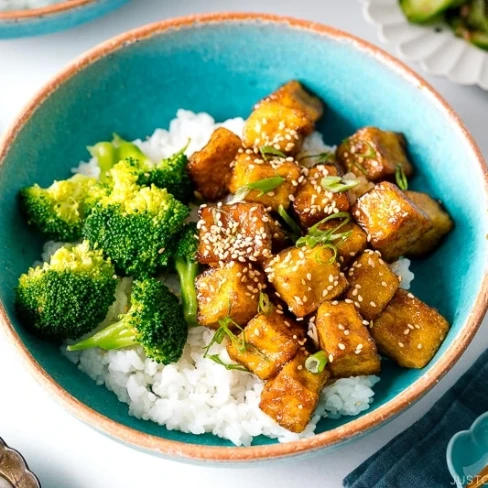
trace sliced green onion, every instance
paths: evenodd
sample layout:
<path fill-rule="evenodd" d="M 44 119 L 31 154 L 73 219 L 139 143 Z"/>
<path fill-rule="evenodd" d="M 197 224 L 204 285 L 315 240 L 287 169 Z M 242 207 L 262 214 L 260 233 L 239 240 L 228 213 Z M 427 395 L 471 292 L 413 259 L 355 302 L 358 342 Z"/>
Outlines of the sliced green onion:
<path fill-rule="evenodd" d="M 325 352 L 321 350 L 310 356 L 306 359 L 305 364 L 305 368 L 310 372 L 314 374 L 318 374 L 323 372 L 327 363 L 327 356 Z"/>
<path fill-rule="evenodd" d="M 333 252 L 333 257 L 328 261 L 331 263 L 335 262 L 338 253 L 337 248 L 334 242 L 340 239 L 344 240 L 348 238 L 352 231 L 339 232 L 341 228 L 349 223 L 351 219 L 350 213 L 345 212 L 340 212 L 328 216 L 310 228 L 306 236 L 304 236 L 297 240 L 296 244 L 298 247 L 305 246 L 312 248 L 318 245 L 320 245 L 329 249 Z M 334 228 L 327 230 L 321 230 L 320 226 L 333 219 L 343 219 L 343 221 Z"/>
<path fill-rule="evenodd" d="M 395 177 L 397 185 L 402 191 L 404 191 L 408 190 L 408 180 L 406 176 L 402 165 L 398 164 L 395 171 Z"/>
<path fill-rule="evenodd" d="M 250 183 L 244 186 L 249 190 L 259 190 L 261 193 L 257 196 L 260 197 L 267 193 L 272 191 L 279 186 L 286 180 L 280 176 L 275 176 L 277 177 L 272 177 L 259 180 L 255 182 Z"/>
<path fill-rule="evenodd" d="M 247 195 L 250 191 L 255 190 L 261 192 L 256 196 L 259 198 L 268 193 L 272 191 L 279 186 L 285 181 L 285 178 L 278 176 L 275 177 L 265 178 L 248 184 L 243 186 L 238 189 L 234 195 L 229 201 L 228 203 L 237 203 L 243 201 Z"/>
<path fill-rule="evenodd" d="M 263 292 L 260 292 L 258 306 L 258 312 L 263 314 L 268 315 L 273 311 L 273 306 L 267 293 Z"/>
<path fill-rule="evenodd" d="M 300 162 L 310 158 L 316 159 L 316 164 L 323 163 L 329 163 L 334 161 L 334 156 L 336 155 L 332 152 L 322 152 L 324 153 L 315 154 L 311 154 L 304 156 L 300 158 Z"/>
<path fill-rule="evenodd" d="M 262 146 L 258 148 L 263 158 L 266 162 L 272 156 L 276 156 L 282 158 L 286 158 L 286 155 L 281 151 L 271 146 Z"/>
<path fill-rule="evenodd" d="M 335 176 L 327 176 L 321 179 L 321 186 L 325 189 L 333 193 L 345 192 L 352 188 L 353 188 L 359 184 L 359 181 L 357 180 L 344 181 L 341 177 Z"/>
<path fill-rule="evenodd" d="M 285 223 L 289 229 L 289 236 L 294 242 L 298 240 L 302 234 L 301 228 L 288 213 L 281 204 L 278 209 L 278 213 Z"/>
<path fill-rule="evenodd" d="M 209 359 L 222 366 L 226 368 L 225 369 L 230 371 L 233 370 L 244 372 L 250 372 L 248 369 L 243 366 L 239 364 L 231 363 L 224 363 L 220 357 L 219 355 L 215 354 L 206 356 Z"/>

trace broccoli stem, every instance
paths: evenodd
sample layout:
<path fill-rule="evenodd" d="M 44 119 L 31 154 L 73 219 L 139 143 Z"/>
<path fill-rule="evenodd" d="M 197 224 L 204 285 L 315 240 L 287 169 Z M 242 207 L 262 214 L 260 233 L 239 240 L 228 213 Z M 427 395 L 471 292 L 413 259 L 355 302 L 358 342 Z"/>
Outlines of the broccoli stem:
<path fill-rule="evenodd" d="M 180 258 L 176 258 L 175 263 L 175 267 L 179 277 L 181 288 L 181 293 L 185 320 L 189 326 L 197 326 L 197 313 L 198 305 L 195 284 L 195 279 L 199 271 L 199 264 L 196 262 Z"/>
<path fill-rule="evenodd" d="M 88 148 L 91 156 L 96 158 L 98 162 L 100 169 L 100 181 L 106 181 L 107 172 L 116 164 L 116 160 L 117 156 L 116 151 L 112 143 L 108 142 L 100 142 Z"/>
<path fill-rule="evenodd" d="M 106 350 L 112 350 L 131 346 L 137 344 L 136 337 L 137 333 L 136 329 L 132 327 L 128 327 L 124 320 L 121 320 L 113 324 L 112 324 L 98 332 L 92 336 L 75 344 L 66 347 L 68 351 L 78 351 L 97 347 Z"/>

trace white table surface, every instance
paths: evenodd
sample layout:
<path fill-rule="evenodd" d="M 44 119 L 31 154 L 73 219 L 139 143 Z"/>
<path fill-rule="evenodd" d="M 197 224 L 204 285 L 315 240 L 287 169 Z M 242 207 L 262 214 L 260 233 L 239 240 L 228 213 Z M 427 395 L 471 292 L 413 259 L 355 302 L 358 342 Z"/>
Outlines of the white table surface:
<path fill-rule="evenodd" d="M 475 340 L 459 362 L 434 390 L 397 419 L 373 433 L 332 453 L 320 455 L 311 459 L 242 469 L 196 467 L 164 460 L 133 450 L 103 436 L 78 421 L 65 411 L 41 389 L 25 369 L 9 345 L 0 339 L 0 436 L 23 453 L 45 488 L 65 488 L 152 487 L 196 484 L 201 488 L 234 488 L 274 486 L 293 488 L 304 485 L 326 488 L 339 487 L 344 476 L 391 439 L 422 416 L 474 361 L 485 348 L 488 324 L 486 319 Z M 76 56 L 107 38 L 148 22 L 192 13 L 231 10 L 240 10 L 279 13 L 322 22 L 351 32 L 379 45 L 374 28 L 363 19 L 360 3 L 353 0 L 134 0 L 128 5 L 106 17 L 67 32 L 32 39 L 0 41 L 0 131 L 4 130 L 28 99 L 52 76 Z M 488 93 L 474 87 L 460 87 L 445 80 L 427 77 L 462 117 L 488 159 L 488 139 L 485 134 L 488 124 Z"/>

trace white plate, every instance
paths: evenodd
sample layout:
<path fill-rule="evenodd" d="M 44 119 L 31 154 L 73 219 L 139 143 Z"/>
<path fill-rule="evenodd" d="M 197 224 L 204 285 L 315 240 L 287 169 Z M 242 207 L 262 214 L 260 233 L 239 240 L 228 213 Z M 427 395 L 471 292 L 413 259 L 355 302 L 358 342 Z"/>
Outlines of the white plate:
<path fill-rule="evenodd" d="M 429 74 L 446 77 L 456 83 L 466 85 L 478 85 L 488 91 L 488 53 L 455 36 L 446 25 L 432 26 L 421 26 L 410 24 L 400 8 L 398 0 L 359 0 L 363 5 L 363 11 L 367 20 L 376 25 L 379 37 L 382 41 L 394 45 L 398 55 L 405 60 L 419 62 L 422 68 Z"/>

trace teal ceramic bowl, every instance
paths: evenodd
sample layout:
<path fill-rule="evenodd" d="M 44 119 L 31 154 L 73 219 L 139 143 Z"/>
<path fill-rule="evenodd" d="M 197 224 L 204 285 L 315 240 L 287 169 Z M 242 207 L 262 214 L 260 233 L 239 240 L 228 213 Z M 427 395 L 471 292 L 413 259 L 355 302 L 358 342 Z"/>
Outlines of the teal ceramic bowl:
<path fill-rule="evenodd" d="M 448 445 L 447 454 L 447 461 L 449 470 L 455 481 L 458 488 L 463 488 L 473 480 L 478 481 L 477 476 L 488 464 L 488 412 L 479 417 L 472 425 L 469 430 L 462 431 L 453 436 Z M 488 474 L 481 479 L 488 485 Z"/>
<path fill-rule="evenodd" d="M 352 36 L 318 24 L 273 16 L 246 14 L 218 14 L 173 20 L 147 26 L 120 36 L 92 50 L 63 71 L 33 99 L 4 138 L 0 148 L 0 303 L 1 327 L 44 387 L 82 420 L 105 433 L 134 446 L 179 459 L 241 463 L 294 456 L 336 446 L 365 433 L 393 418 L 431 389 L 456 362 L 473 337 L 487 308 L 487 175 L 482 156 L 460 120 L 449 107 L 422 79 L 384 52 Z M 253 447 L 238 447 L 209 434 L 199 436 L 173 431 L 129 416 L 127 406 L 117 401 L 114 394 L 96 385 L 62 355 L 57 346 L 37 339 L 23 328 L 14 314 L 14 287 L 20 274 L 40 255 L 42 240 L 27 228 L 17 209 L 16 196 L 19 188 L 36 182 L 47 186 L 53 179 L 68 177 L 70 168 L 86 157 L 86 146 L 118 132 L 130 138 L 145 137 L 158 127 L 166 127 L 179 107 L 211 113 L 217 120 L 248 115 L 255 102 L 289 79 L 298 78 L 325 100 L 328 109 L 319 127 L 328 143 L 336 144 L 362 126 L 374 125 L 405 133 L 410 144 L 411 156 L 418 171 L 412 188 L 427 191 L 443 201 L 456 222 L 455 230 L 434 256 L 414 264 L 415 279 L 412 292 L 441 311 L 453 325 L 448 337 L 429 366 L 421 370 L 400 369 L 390 362 L 385 365 L 372 408 L 358 417 L 320 421 L 317 436 L 284 445 L 266 438 L 257 438 Z"/>
<path fill-rule="evenodd" d="M 0 10 L 0 39 L 4 39 L 33 36 L 51 33 L 72 28 L 83 23 L 88 22 L 109 12 L 127 2 L 129 0 L 65 0 L 59 3 L 46 7 L 27 10 L 21 10 L 2 12 Z"/>

